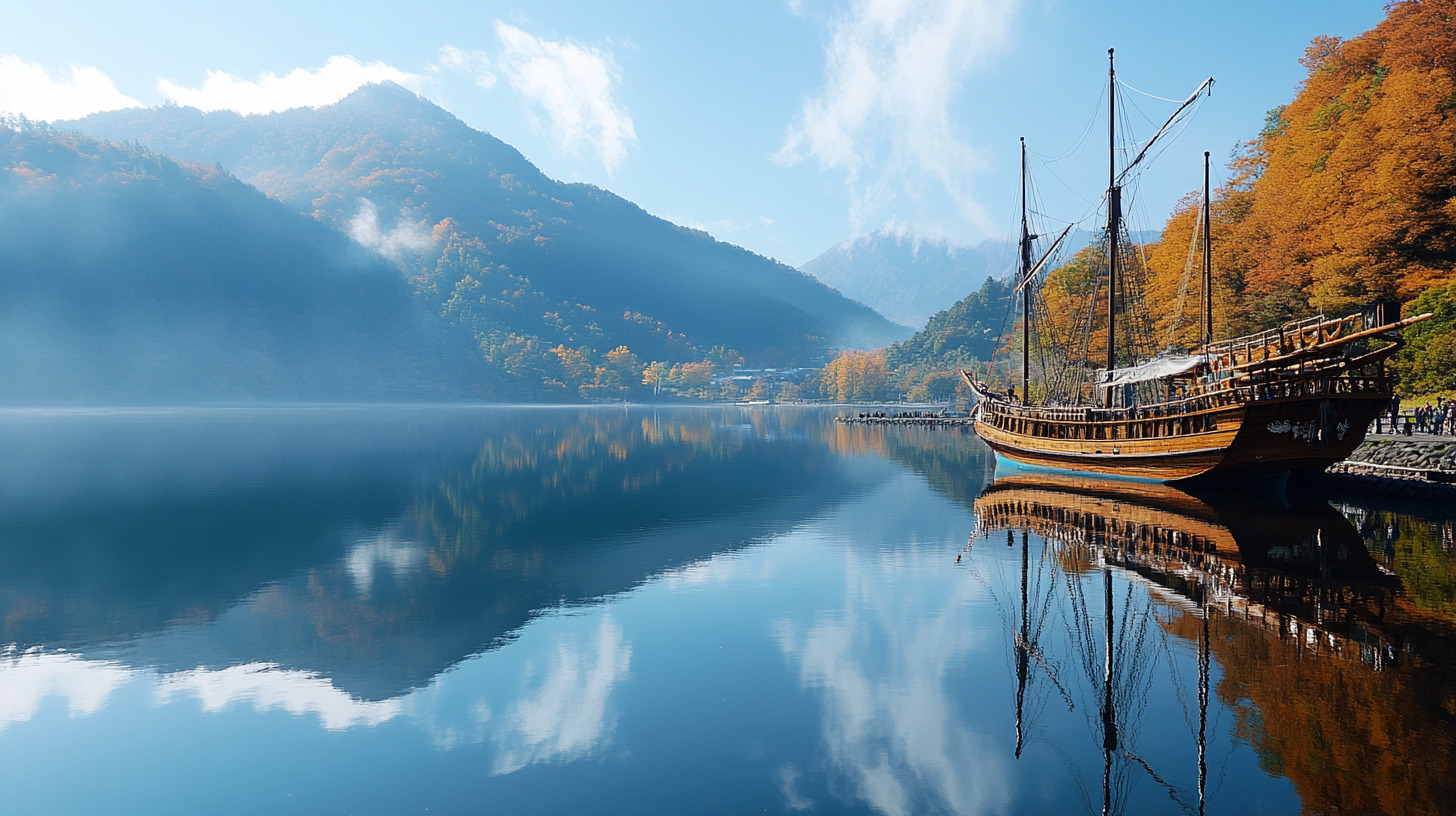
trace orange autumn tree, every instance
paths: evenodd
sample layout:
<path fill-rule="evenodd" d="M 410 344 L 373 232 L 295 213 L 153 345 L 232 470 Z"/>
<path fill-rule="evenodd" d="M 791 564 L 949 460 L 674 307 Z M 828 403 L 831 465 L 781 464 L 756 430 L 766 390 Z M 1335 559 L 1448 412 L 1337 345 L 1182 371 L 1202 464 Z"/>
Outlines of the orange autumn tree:
<path fill-rule="evenodd" d="M 1301 61 L 1309 73 L 1293 102 L 1275 111 L 1245 158 L 1243 180 L 1250 199 L 1229 236 L 1240 245 L 1242 273 L 1251 299 L 1286 298 L 1294 288 L 1316 309 L 1336 314 L 1385 297 L 1406 300 L 1451 277 L 1456 253 L 1456 209 L 1452 182 L 1456 175 L 1456 2 L 1449 0 L 1408 0 L 1391 4 L 1387 18 L 1373 30 L 1350 40 L 1316 37 Z"/>
<path fill-rule="evenodd" d="M 819 387 L 824 397 L 840 402 L 860 402 L 890 399 L 895 397 L 886 364 L 884 350 L 871 352 L 848 350 L 843 352 L 819 371 Z"/>
<path fill-rule="evenodd" d="M 1159 306 L 1150 310 L 1153 340 L 1158 349 L 1171 348 L 1193 349 L 1203 342 L 1204 300 L 1201 192 L 1194 192 L 1180 201 L 1162 231 L 1162 239 L 1145 246 L 1141 255 L 1146 262 L 1145 300 Z M 1211 195 L 1212 290 L 1213 338 L 1217 339 L 1247 333 L 1262 325 L 1246 313 L 1242 294 L 1245 287 L 1243 270 L 1247 267 L 1241 242 L 1234 240 L 1234 230 L 1245 193 L 1227 185 Z"/>
<path fill-rule="evenodd" d="M 1271 110 L 1260 133 L 1232 160 L 1229 181 L 1213 193 L 1214 336 L 1234 336 L 1319 312 L 1342 314 L 1381 299 L 1409 301 L 1456 278 L 1456 0 L 1405 0 L 1390 4 L 1386 19 L 1370 32 L 1348 40 L 1316 37 L 1301 61 L 1309 73 L 1291 103 Z M 1170 217 L 1161 240 L 1146 247 L 1149 299 L 1160 304 L 1177 303 L 1197 214 L 1196 193 L 1183 201 Z M 1192 317 L 1203 297 L 1195 259 L 1182 317 L 1156 310 L 1155 338 L 1189 346 L 1197 335 Z"/>
<path fill-rule="evenodd" d="M 1163 240 L 1147 245 L 1144 249 L 1147 279 L 1144 288 L 1147 302 L 1159 304 L 1160 308 L 1151 310 L 1153 340 L 1159 348 L 1193 348 L 1201 342 L 1203 290 L 1201 224 L 1202 195 L 1190 194 L 1179 202 L 1163 230 Z"/>

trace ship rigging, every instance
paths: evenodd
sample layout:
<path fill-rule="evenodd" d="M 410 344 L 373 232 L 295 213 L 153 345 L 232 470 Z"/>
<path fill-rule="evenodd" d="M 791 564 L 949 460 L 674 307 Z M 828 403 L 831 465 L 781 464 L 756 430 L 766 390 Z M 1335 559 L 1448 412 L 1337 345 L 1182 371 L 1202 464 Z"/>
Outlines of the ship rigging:
<path fill-rule="evenodd" d="M 1125 193 L 1156 145 L 1173 131 L 1214 82 L 1206 79 L 1119 170 L 1117 162 L 1117 76 L 1109 48 L 1108 89 L 1108 179 L 1101 273 L 1067 283 L 1073 276 L 1061 274 L 1059 297 L 1081 294 L 1079 302 L 1049 304 L 1047 286 L 1054 276 L 1048 269 L 1072 228 L 1067 226 L 1035 263 L 1032 244 L 1039 238 L 1029 222 L 1025 144 L 1022 140 L 1021 220 L 1016 287 L 1020 303 L 1021 391 L 1004 393 L 961 371 L 977 398 L 974 420 L 977 432 L 1000 457 L 1024 464 L 1162 480 L 1316 473 L 1349 455 L 1363 440 L 1367 426 L 1393 399 L 1393 384 L 1382 364 L 1401 347 L 1400 330 L 1431 315 L 1400 319 L 1395 303 L 1374 304 L 1360 314 L 1331 318 L 1320 315 L 1240 337 L 1218 340 L 1214 330 L 1214 288 L 1208 153 L 1204 154 L 1204 189 L 1193 249 L 1201 249 L 1200 316 L 1192 350 L 1178 347 L 1183 308 L 1189 286 L 1192 253 L 1175 303 L 1150 303 L 1139 248 L 1130 239 L 1123 216 Z M 1151 340 L 1150 309 L 1173 310 L 1168 343 L 1156 349 Z M 1102 346 L 1101 368 L 1093 362 L 1097 345 Z"/>

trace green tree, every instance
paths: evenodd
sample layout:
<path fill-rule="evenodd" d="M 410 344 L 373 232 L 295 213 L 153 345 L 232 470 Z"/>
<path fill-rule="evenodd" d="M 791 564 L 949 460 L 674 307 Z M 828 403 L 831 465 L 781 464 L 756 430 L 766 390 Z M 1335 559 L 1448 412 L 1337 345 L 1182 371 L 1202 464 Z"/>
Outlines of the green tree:
<path fill-rule="evenodd" d="M 1404 334 L 1407 344 L 1389 364 L 1398 379 L 1400 392 L 1404 397 L 1456 389 L 1456 279 L 1449 283 L 1427 290 L 1403 309 L 1405 317 L 1429 312 L 1434 314 L 1434 318 L 1407 329 Z"/>

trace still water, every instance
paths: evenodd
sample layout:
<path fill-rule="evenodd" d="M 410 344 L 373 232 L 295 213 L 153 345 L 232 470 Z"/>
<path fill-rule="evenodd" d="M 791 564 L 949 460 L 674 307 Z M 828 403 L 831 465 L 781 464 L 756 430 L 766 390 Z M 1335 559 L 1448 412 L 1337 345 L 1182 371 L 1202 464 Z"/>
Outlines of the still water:
<path fill-rule="evenodd" d="M 1166 488 L 1000 473 L 981 442 L 962 431 L 839 427 L 828 410 L 758 409 L 295 408 L 0 414 L 0 788 L 4 814 L 1251 813 L 1456 813 L 1456 568 L 1450 509 L 1338 495 L 1296 502 L 1190 495 Z"/>

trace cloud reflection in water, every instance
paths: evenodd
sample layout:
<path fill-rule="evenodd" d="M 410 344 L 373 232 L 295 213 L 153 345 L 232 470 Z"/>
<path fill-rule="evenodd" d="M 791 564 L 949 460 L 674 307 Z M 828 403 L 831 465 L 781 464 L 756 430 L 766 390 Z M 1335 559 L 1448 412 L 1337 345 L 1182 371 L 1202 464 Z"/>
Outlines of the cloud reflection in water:
<path fill-rule="evenodd" d="M 447 750 L 466 744 L 492 743 L 496 750 L 493 775 L 508 774 L 532 764 L 568 761 L 588 756 L 609 744 L 617 718 L 610 698 L 628 675 L 633 650 L 620 625 L 605 614 L 590 632 L 571 630 L 552 640 L 513 645 L 536 650 L 536 657 L 525 657 L 514 697 L 507 683 L 481 683 L 484 654 L 437 678 L 431 686 L 388 700 L 361 700 L 336 687 L 330 679 L 311 672 L 283 669 L 274 664 L 258 663 L 160 674 L 109 660 L 88 660 L 74 654 L 11 650 L 0 654 L 0 730 L 34 719 L 47 699 L 66 698 L 70 717 L 88 717 L 103 711 L 116 691 L 132 683 L 149 685 L 153 704 L 159 707 L 195 698 L 205 713 L 219 714 L 238 704 L 249 704 L 255 712 L 285 711 L 295 717 L 314 716 L 325 731 L 340 732 L 402 720 L 427 731 L 438 749 Z M 495 710 L 507 712 L 503 717 L 492 717 Z M 441 687 L 459 683 L 454 692 Z"/>
<path fill-rule="evenodd" d="M 902 548 L 880 551 L 858 549 L 851 543 L 842 548 L 846 588 L 842 609 L 823 612 L 810 624 L 782 622 L 776 634 L 783 653 L 804 689 L 815 692 L 821 703 L 821 735 L 831 773 L 843 776 L 856 797 L 889 816 L 926 812 L 972 814 L 1004 811 L 1012 801 L 1005 752 L 967 723 L 961 700 L 951 697 L 949 676 L 988 645 L 985 633 L 971 625 L 973 606 L 981 601 L 978 584 L 956 579 L 926 585 L 924 577 L 936 573 L 925 563 L 955 551 L 956 542 L 918 541 L 913 518 L 924 517 L 911 504 L 928 495 L 904 478 L 838 518 L 844 542 L 909 540 Z M 780 773 L 787 808 L 798 810 L 807 805 L 792 784 L 798 770 L 790 768 Z"/>
<path fill-rule="evenodd" d="M 504 727 L 493 736 L 498 748 L 493 773 L 507 774 L 530 764 L 569 760 L 587 755 L 607 743 L 616 720 L 608 701 L 612 692 L 627 676 L 632 652 L 630 643 L 624 642 L 621 627 L 608 615 L 603 618 L 590 645 L 575 639 L 558 643 L 544 670 L 529 666 L 522 685 L 529 688 L 511 707 Z"/>
<path fill-rule="evenodd" d="M 0 652 L 0 730 L 34 718 L 44 700 L 54 697 L 67 699 L 70 717 L 83 717 L 92 715 L 103 709 L 114 691 L 129 681 L 133 670 L 113 661 L 90 661 L 73 654 L 48 654 L 37 651 L 18 652 L 13 647 Z"/>
<path fill-rule="evenodd" d="M 307 672 L 283 670 L 272 664 L 246 664 L 218 670 L 200 669 L 160 676 L 156 681 L 155 698 L 158 704 L 165 704 L 183 696 L 192 696 L 200 701 L 205 712 L 216 713 L 235 703 L 249 702 L 258 713 L 281 709 L 295 716 L 315 714 L 326 731 L 340 731 L 356 727 L 372 727 L 388 721 L 401 714 L 402 707 L 399 699 L 376 701 L 359 700 L 334 687 L 330 679 Z"/>

